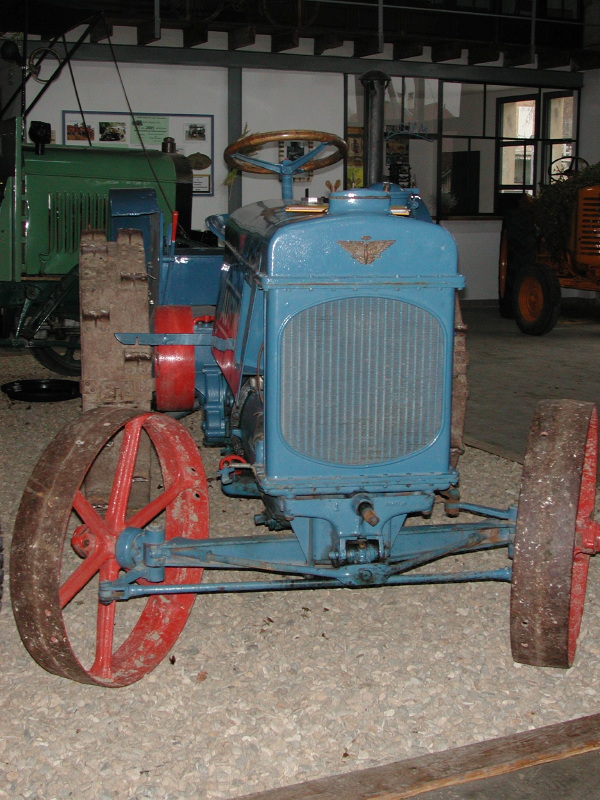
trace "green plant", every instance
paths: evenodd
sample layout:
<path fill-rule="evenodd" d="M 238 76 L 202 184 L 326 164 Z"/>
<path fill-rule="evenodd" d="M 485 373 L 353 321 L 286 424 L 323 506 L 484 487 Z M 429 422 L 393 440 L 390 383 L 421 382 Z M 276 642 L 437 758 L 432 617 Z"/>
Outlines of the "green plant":
<path fill-rule="evenodd" d="M 576 203 L 579 189 L 600 184 L 600 162 L 589 166 L 577 173 L 567 180 L 555 182 L 545 187 L 533 200 L 533 217 L 538 231 L 551 258 L 559 260 L 564 256 L 568 248 L 572 213 Z"/>

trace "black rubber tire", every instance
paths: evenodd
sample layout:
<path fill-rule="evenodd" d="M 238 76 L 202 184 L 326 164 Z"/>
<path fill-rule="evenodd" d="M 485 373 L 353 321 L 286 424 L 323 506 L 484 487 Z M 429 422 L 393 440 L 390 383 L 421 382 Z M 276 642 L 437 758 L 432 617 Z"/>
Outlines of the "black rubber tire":
<path fill-rule="evenodd" d="M 517 207 L 507 212 L 504 218 L 502 227 L 499 264 L 498 289 L 499 310 L 502 317 L 511 318 L 515 317 L 514 308 L 514 288 L 516 277 L 523 268 L 535 263 L 536 257 L 537 237 L 532 214 L 528 208 Z M 502 277 L 503 265 L 505 259 L 504 270 L 506 274 Z"/>
<path fill-rule="evenodd" d="M 523 333 L 536 336 L 545 334 L 552 330 L 556 323 L 560 314 L 561 302 L 561 291 L 559 282 L 555 273 L 544 264 L 539 263 L 523 268 L 516 277 L 514 288 L 514 314 L 517 325 Z"/>

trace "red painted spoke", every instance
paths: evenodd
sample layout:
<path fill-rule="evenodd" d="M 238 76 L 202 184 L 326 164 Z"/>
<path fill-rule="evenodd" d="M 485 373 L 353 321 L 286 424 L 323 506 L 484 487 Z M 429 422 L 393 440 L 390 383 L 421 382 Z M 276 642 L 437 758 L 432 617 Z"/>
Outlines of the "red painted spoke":
<path fill-rule="evenodd" d="M 106 520 L 112 528 L 120 530 L 124 525 L 139 446 L 142 427 L 147 416 L 140 415 L 126 424 L 123 431 L 123 439 L 106 515 Z"/>
<path fill-rule="evenodd" d="M 107 556 L 105 551 L 101 548 L 97 548 L 91 555 L 84 560 L 65 581 L 60 588 L 59 593 L 59 598 L 60 608 L 63 609 L 85 586 L 101 568 Z"/>
<path fill-rule="evenodd" d="M 111 535 L 111 531 L 104 519 L 102 519 L 96 510 L 83 495 L 81 492 L 78 492 L 74 498 L 73 507 L 81 519 L 93 534 L 98 538 L 107 540 Z"/>
<path fill-rule="evenodd" d="M 146 526 L 168 506 L 186 487 L 184 482 L 179 480 L 155 498 L 143 508 L 136 512 L 127 522 L 127 527 L 141 528 Z"/>
<path fill-rule="evenodd" d="M 89 672 L 94 676 L 107 679 L 112 677 L 112 661 L 114 630 L 114 623 L 117 603 L 113 601 L 110 605 L 106 605 L 98 603 L 97 608 L 96 639 L 96 645 L 95 660 Z M 118 574 L 118 565 L 114 561 L 100 570 L 100 580 L 115 580 Z"/>

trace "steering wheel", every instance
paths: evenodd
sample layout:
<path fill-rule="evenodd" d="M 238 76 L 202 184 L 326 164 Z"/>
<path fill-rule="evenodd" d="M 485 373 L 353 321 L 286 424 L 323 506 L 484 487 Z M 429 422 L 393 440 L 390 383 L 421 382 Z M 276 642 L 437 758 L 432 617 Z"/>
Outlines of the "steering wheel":
<path fill-rule="evenodd" d="M 251 134 L 235 141 L 227 147 L 224 153 L 225 162 L 231 167 L 238 170 L 260 174 L 274 173 L 280 175 L 282 181 L 283 199 L 287 201 L 293 200 L 293 175 L 297 172 L 313 171 L 327 167 L 342 160 L 347 155 L 347 146 L 344 140 L 333 134 L 311 130 L 283 130 L 277 131 Z M 269 142 L 312 141 L 321 142 L 318 146 L 293 160 L 286 159 L 280 163 L 269 162 L 244 153 L 253 152 Z M 328 156 L 316 158 L 327 146 L 333 146 L 336 150 Z"/>
<path fill-rule="evenodd" d="M 589 165 L 585 159 L 573 156 L 563 156 L 554 160 L 548 168 L 548 172 L 551 182 L 555 182 L 569 179 L 575 174 Z"/>

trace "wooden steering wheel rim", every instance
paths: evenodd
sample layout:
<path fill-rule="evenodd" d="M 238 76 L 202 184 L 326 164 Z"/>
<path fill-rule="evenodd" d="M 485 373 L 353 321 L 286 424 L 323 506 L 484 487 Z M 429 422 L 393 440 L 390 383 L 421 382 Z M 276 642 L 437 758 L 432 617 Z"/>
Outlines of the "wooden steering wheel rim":
<path fill-rule="evenodd" d="M 325 132 L 312 130 L 284 130 L 251 134 L 235 141 L 227 147 L 224 153 L 225 160 L 229 167 L 243 171 L 261 174 L 269 174 L 273 171 L 265 167 L 238 160 L 235 155 L 245 148 L 254 149 L 271 142 L 300 140 L 301 141 L 311 141 L 326 142 L 337 148 L 331 155 L 311 161 L 306 166 L 306 171 L 313 171 L 327 167 L 343 159 L 347 153 L 347 146 L 344 140 L 333 134 Z"/>

